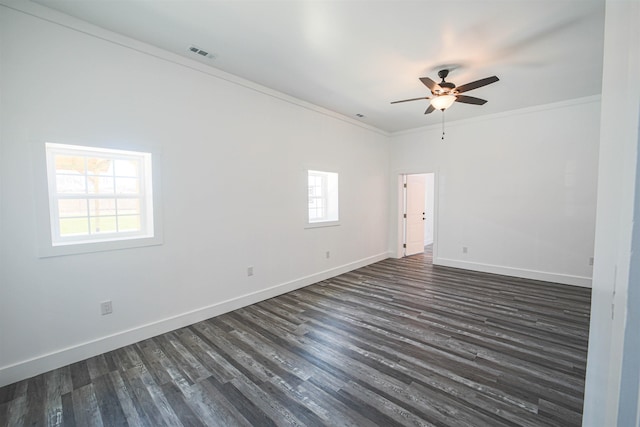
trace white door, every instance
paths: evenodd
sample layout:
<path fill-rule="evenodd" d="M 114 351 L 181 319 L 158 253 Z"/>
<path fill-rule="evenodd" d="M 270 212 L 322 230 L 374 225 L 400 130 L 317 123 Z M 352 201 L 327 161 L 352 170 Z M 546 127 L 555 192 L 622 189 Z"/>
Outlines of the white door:
<path fill-rule="evenodd" d="M 424 175 L 426 179 L 425 210 L 425 232 L 424 243 L 426 247 L 434 242 L 435 204 L 435 173 L 428 173 Z"/>
<path fill-rule="evenodd" d="M 425 234 L 425 205 L 426 183 L 426 174 L 417 174 L 415 175 L 407 175 L 406 180 L 406 213 L 405 230 L 406 242 L 405 255 L 407 256 L 419 253 L 423 253 L 425 244 L 424 238 Z"/>

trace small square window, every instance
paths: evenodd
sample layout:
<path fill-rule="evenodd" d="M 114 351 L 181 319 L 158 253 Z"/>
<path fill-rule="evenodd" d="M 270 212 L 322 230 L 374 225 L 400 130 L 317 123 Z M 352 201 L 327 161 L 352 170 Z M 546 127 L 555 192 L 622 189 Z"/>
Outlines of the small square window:
<path fill-rule="evenodd" d="M 82 146 L 46 143 L 45 147 L 46 153 L 51 235 L 51 246 L 57 246 L 147 238 L 154 237 L 153 200 L 151 164 L 151 153 L 106 149 Z"/>
<path fill-rule="evenodd" d="M 312 224 L 338 221 L 339 217 L 338 200 L 338 173 L 309 170 L 308 173 L 308 223 Z"/>

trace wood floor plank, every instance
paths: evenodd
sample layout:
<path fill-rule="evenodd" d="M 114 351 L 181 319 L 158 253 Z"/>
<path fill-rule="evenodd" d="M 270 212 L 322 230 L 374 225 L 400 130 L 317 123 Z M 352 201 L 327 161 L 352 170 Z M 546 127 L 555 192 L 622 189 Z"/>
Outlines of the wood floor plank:
<path fill-rule="evenodd" d="M 115 394 L 120 403 L 126 418 L 130 426 L 146 426 L 147 424 L 144 419 L 144 415 L 139 406 L 136 396 L 128 389 L 126 384 L 119 371 L 114 371 L 109 374 L 113 383 Z"/>
<path fill-rule="evenodd" d="M 163 422 L 170 426 L 175 425 L 180 425 L 180 422 L 176 414 L 172 408 L 163 392 L 161 385 L 156 382 L 150 372 L 144 369 L 138 371 L 139 374 L 140 386 L 144 387 L 146 394 L 150 399 L 149 404 L 151 408 Z M 146 415 L 150 415 L 148 411 Z"/>
<path fill-rule="evenodd" d="M 122 404 L 116 392 L 113 384 L 109 375 L 104 375 L 93 379 L 92 382 L 94 388 L 96 399 L 103 423 L 108 426 L 112 426 L 127 427 L 129 424 L 122 408 Z"/>
<path fill-rule="evenodd" d="M 86 360 L 84 360 L 70 365 L 70 369 L 73 387 L 74 390 L 85 386 L 91 383 L 91 377 L 88 368 Z"/>
<path fill-rule="evenodd" d="M 14 383 L 0 388 L 0 405 L 4 404 L 13 400 L 17 397 L 16 391 L 19 383 Z"/>
<path fill-rule="evenodd" d="M 9 404 L 7 403 L 1 403 L 0 406 L 0 426 L 3 426 L 8 425 L 8 414 Z"/>
<path fill-rule="evenodd" d="M 73 406 L 72 392 L 68 392 L 61 396 L 62 413 L 62 425 L 66 427 L 74 427 L 77 425 L 75 421 L 75 414 Z"/>
<path fill-rule="evenodd" d="M 271 399 L 275 399 L 279 404 L 288 409 L 295 418 L 304 426 L 309 427 L 326 425 L 323 421 L 314 411 L 318 407 L 308 407 L 305 403 L 309 402 L 299 398 L 299 393 L 296 392 L 297 386 L 295 389 L 291 388 L 286 384 L 280 383 L 277 385 L 272 381 L 263 383 L 260 387 L 265 394 Z"/>
<path fill-rule="evenodd" d="M 131 401 L 135 408 L 140 420 L 143 425 L 151 427 L 157 426 L 159 427 L 167 425 L 155 403 L 149 391 L 140 377 L 140 370 L 137 368 L 133 368 L 124 372 L 121 377 L 126 388 L 125 392 L 130 397 Z"/>
<path fill-rule="evenodd" d="M 79 426 L 94 426 L 101 427 L 104 425 L 102 420 L 94 390 L 94 385 L 90 383 L 79 388 L 75 388 L 71 394 L 73 404 L 75 423 Z"/>
<path fill-rule="evenodd" d="M 169 333 L 152 338 L 158 346 L 167 357 L 168 361 L 178 372 L 183 379 L 191 385 L 201 379 L 208 377 L 210 374 L 184 346 L 177 340 L 173 333 Z"/>
<path fill-rule="evenodd" d="M 185 397 L 177 386 L 172 383 L 167 383 L 162 385 L 163 394 L 167 400 L 182 425 L 186 427 L 205 427 L 205 425 L 199 418 L 189 405 Z"/>
<path fill-rule="evenodd" d="M 18 396 L 13 400 L 4 404 L 5 405 L 4 416 L 7 426 L 27 426 L 26 419 L 25 419 L 27 411 L 27 398 L 26 393 Z"/>
<path fill-rule="evenodd" d="M 103 354 L 90 358 L 86 360 L 87 368 L 89 375 L 91 379 L 97 378 L 109 373 L 109 368 L 106 361 L 104 353 Z"/>
<path fill-rule="evenodd" d="M 26 425 L 38 426 L 39 425 L 46 425 L 47 423 L 45 407 L 44 408 L 45 402 L 46 392 L 44 380 L 44 374 L 30 378 L 28 382 L 27 393 L 27 411 L 25 417 L 25 421 Z"/>
<path fill-rule="evenodd" d="M 203 380 L 193 385 L 189 399 L 189 403 L 193 410 L 201 420 L 206 420 L 206 426 L 215 426 L 226 427 L 241 426 L 245 427 L 251 425 L 231 404 L 207 379 Z"/>
<path fill-rule="evenodd" d="M 46 425 L 50 427 L 63 426 L 63 407 L 62 396 L 69 392 L 73 389 L 69 367 L 65 367 L 45 373 L 44 376 L 45 399 L 44 404 L 45 418 L 47 421 Z"/>
<path fill-rule="evenodd" d="M 335 397 L 337 391 L 321 381 L 316 381 L 314 377 L 300 386 L 301 392 L 310 399 L 316 402 L 320 402 L 327 411 L 322 415 L 326 426 L 341 426 L 358 427 L 375 426 L 375 424 L 361 414 L 351 408 Z"/>
<path fill-rule="evenodd" d="M 209 380 L 219 392 L 225 396 L 226 398 L 251 425 L 268 427 L 277 425 L 265 413 L 248 398 L 235 386 L 234 381 L 221 384 L 211 377 L 210 376 Z"/>
<path fill-rule="evenodd" d="M 402 259 L 388 259 L 234 311 L 0 388 L 0 426 L 271 426 L 424 426 L 450 427 L 577 426 L 581 424 L 589 328 L 590 289 L 431 265 L 430 251 Z"/>

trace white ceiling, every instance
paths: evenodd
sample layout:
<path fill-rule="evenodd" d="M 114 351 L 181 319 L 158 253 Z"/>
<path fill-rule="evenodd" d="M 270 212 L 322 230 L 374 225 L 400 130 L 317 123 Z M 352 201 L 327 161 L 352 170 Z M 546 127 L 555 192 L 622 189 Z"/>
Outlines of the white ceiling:
<path fill-rule="evenodd" d="M 259 84 L 353 118 L 359 113 L 365 116 L 360 121 L 390 132 L 440 123 L 442 113 L 423 114 L 428 105 L 427 100 L 391 105 L 391 101 L 428 95 L 428 90 L 417 78 L 427 76 L 437 81 L 437 71 L 447 65 L 455 67 L 447 80 L 459 85 L 496 74 L 501 81 L 466 94 L 489 100 L 484 106 L 455 103 L 445 114 L 449 121 L 599 94 L 601 90 L 604 14 L 604 0 L 426 0 L 418 1 L 388 0 L 278 1 L 154 0 L 34 0 L 39 3 L 113 31 L 191 58 Z M 192 44 L 217 55 L 213 60 L 199 57 L 186 50 Z"/>

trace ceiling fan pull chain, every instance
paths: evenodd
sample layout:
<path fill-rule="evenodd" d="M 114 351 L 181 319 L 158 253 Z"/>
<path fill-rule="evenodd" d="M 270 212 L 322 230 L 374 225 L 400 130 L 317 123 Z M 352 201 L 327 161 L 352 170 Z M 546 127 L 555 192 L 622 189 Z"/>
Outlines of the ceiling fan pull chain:
<path fill-rule="evenodd" d="M 442 110 L 442 138 L 440 139 L 444 140 L 445 131 L 444 130 L 444 116 L 445 112 L 446 111 Z"/>

